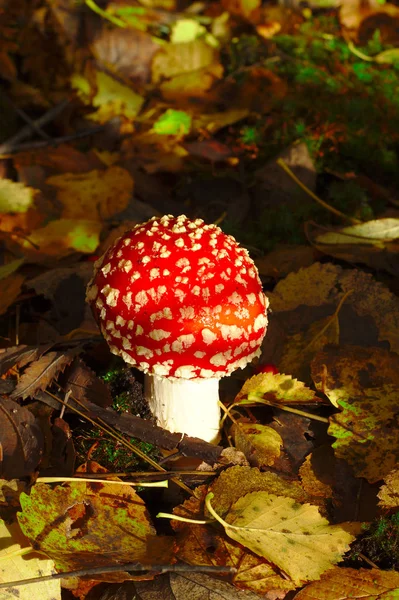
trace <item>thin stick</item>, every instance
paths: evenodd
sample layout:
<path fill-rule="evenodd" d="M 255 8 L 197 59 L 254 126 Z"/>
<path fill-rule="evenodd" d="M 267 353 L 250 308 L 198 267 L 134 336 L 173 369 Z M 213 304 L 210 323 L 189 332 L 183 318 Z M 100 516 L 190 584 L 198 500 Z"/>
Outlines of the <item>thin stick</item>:
<path fill-rule="evenodd" d="M 11 150 L 15 145 L 29 137 L 36 128 L 40 128 L 51 121 L 66 108 L 69 103 L 69 99 L 65 99 L 53 107 L 38 119 L 23 127 L 18 133 L 7 140 L 7 141 L 0 145 L 0 154 L 5 154 L 13 150 Z M 48 144 L 47 140 L 44 144 Z"/>
<path fill-rule="evenodd" d="M 168 471 L 162 467 L 152 459 L 128 442 L 122 437 L 117 436 L 111 429 L 97 422 L 89 416 L 68 404 L 68 408 L 74 411 L 82 417 L 101 429 L 106 433 L 130 449 L 144 460 L 153 466 L 157 471 L 166 472 Z M 193 491 L 183 482 L 173 476 L 172 481 L 191 495 L 193 495 Z M 52 398 L 63 404 L 65 403 L 50 392 L 46 391 Z M 70 398 L 80 405 L 84 407 L 81 402 L 72 396 Z"/>
<path fill-rule="evenodd" d="M 102 478 L 115 477 L 133 477 L 137 478 L 156 477 L 160 477 L 187 476 L 198 476 L 203 477 L 216 476 L 217 473 L 214 471 L 197 471 L 189 470 L 185 471 L 181 470 L 174 471 L 170 471 L 162 473 L 156 472 L 122 472 L 95 474 L 90 474 L 90 477 L 94 479 L 104 477 Z M 86 474 L 77 472 L 74 476 L 79 479 L 84 478 Z"/>
<path fill-rule="evenodd" d="M 104 125 L 83 130 L 67 136 L 63 136 L 51 139 L 51 141 L 43 141 L 45 140 L 31 142 L 23 144 L 17 144 L 12 146 L 8 141 L 7 144 L 0 145 L 0 158 L 5 158 L 10 155 L 20 152 L 44 148 L 50 145 L 55 147 L 63 143 L 71 142 L 81 138 L 93 135 L 104 130 Z"/>
<path fill-rule="evenodd" d="M 306 185 L 297 178 L 293 172 L 288 166 L 283 159 L 279 158 L 276 162 L 291 178 L 294 182 L 312 198 L 327 210 L 331 212 L 337 216 L 354 224 L 359 224 L 363 222 L 359 220 L 346 215 L 328 204 L 311 191 Z"/>
<path fill-rule="evenodd" d="M 232 574 L 236 573 L 236 569 L 232 567 L 212 566 L 203 565 L 195 566 L 183 564 L 161 565 L 143 565 L 139 563 L 129 563 L 113 566 L 92 568 L 66 572 L 33 578 L 13 581 L 0 584 L 0 589 L 11 588 L 18 586 L 33 584 L 40 582 L 51 581 L 68 577 L 80 577 L 88 575 L 92 575 L 116 572 L 140 572 L 147 571 L 159 573 L 174 572 L 194 572 Z"/>

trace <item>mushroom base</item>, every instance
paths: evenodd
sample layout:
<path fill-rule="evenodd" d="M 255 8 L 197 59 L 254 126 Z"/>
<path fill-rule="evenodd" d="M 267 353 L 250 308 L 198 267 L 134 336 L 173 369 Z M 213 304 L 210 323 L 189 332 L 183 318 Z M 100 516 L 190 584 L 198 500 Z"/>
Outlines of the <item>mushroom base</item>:
<path fill-rule="evenodd" d="M 209 442 L 216 442 L 219 433 L 220 421 L 219 395 L 218 390 L 220 380 L 215 378 L 205 379 L 176 379 L 172 380 L 154 375 L 145 375 L 145 395 L 153 415 L 157 418 L 158 425 L 172 432 L 184 433 L 192 437 L 197 437 Z"/>

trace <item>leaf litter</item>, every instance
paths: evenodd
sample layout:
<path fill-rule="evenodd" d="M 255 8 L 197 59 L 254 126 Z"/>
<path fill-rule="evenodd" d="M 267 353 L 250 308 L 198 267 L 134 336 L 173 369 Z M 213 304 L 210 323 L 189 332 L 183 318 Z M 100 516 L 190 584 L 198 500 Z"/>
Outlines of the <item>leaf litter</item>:
<path fill-rule="evenodd" d="M 397 297 L 397 109 L 397 6 L 346 0 L 341 6 L 316 0 L 305 9 L 264 6 L 257 0 L 198 5 L 184 9 L 172 1 L 134 6 L 115 3 L 32 3 L 20 0 L 1 13 L 0 73 L 6 83 L 0 161 L 1 296 L 0 415 L 2 553 L 41 550 L 40 558 L 0 557 L 0 578 L 11 581 L 60 570 L 115 564 L 115 573 L 73 579 L 74 594 L 83 600 L 101 578 L 144 598 L 284 598 L 289 592 L 299 598 L 395 597 L 399 588 L 397 576 L 365 538 L 378 531 L 381 548 L 388 547 L 381 532 L 394 539 L 398 506 L 397 372 L 399 309 Z M 122 231 L 153 215 L 184 213 L 216 222 L 246 245 L 258 264 L 272 309 L 260 364 L 220 384 L 226 410 L 221 445 L 203 444 L 165 432 L 149 421 L 140 382 L 127 392 L 120 366 L 113 361 L 84 302 L 83 293 L 95 260 Z M 140 471 L 126 470 L 134 481 L 170 479 L 169 493 L 126 490 L 127 486 L 79 481 L 61 484 L 34 483 L 39 476 L 86 475 L 79 468 L 100 448 L 112 472 L 139 459 Z M 20 596 L 38 594 L 45 600 L 63 595 L 57 580 L 16 587 Z M 171 520 L 172 529 L 152 517 L 168 505 L 176 516 L 207 522 L 200 524 Z M 135 559 L 148 565 L 146 574 L 123 573 L 123 564 Z M 204 499 L 212 493 L 211 508 L 223 523 L 212 520 Z M 255 374 L 256 369 L 272 363 L 271 372 Z M 161 576 L 156 563 L 173 572 Z M 200 571 L 204 567 L 221 569 L 215 574 Z M 100 470 L 86 476 L 108 477 Z M 177 455 L 160 459 L 161 451 Z"/>

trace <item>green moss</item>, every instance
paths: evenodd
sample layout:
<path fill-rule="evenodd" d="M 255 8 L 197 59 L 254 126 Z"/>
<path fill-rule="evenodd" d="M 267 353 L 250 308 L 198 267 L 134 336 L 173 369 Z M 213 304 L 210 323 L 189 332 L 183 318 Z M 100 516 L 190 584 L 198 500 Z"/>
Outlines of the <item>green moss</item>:
<path fill-rule="evenodd" d="M 364 555 L 375 563 L 382 569 L 392 569 L 397 570 L 399 567 L 399 511 L 389 516 L 382 516 L 376 519 L 371 523 L 364 526 L 364 532 L 353 546 L 353 551 L 351 557 L 353 560 L 360 554 Z"/>

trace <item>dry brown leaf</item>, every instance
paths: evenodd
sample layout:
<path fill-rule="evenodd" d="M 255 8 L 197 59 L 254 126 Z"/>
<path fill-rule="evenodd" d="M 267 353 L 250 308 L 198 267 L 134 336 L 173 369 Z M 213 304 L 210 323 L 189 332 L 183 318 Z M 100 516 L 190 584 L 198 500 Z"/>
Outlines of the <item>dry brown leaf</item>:
<path fill-rule="evenodd" d="M 383 508 L 390 509 L 399 507 L 399 469 L 397 469 L 392 471 L 386 476 L 378 494 L 378 498 L 380 499 L 379 505 Z"/>
<path fill-rule="evenodd" d="M 25 275 L 18 273 L 14 273 L 4 279 L 0 280 L 0 315 L 5 313 L 8 309 L 15 301 L 18 297 L 21 292 L 22 286 L 26 278 Z"/>
<path fill-rule="evenodd" d="M 398 597 L 399 591 L 399 573 L 392 571 L 385 572 L 377 569 L 362 569 L 340 568 L 336 567 L 323 575 L 320 581 L 313 582 L 302 590 L 295 596 L 295 600 L 394 600 Z"/>
<path fill-rule="evenodd" d="M 1 477 L 8 479 L 21 478 L 31 475 L 38 465 L 43 451 L 43 436 L 38 422 L 34 416 L 27 408 L 20 406 L 15 402 L 7 398 L 0 398 L 0 469 Z"/>
<path fill-rule="evenodd" d="M 42 354 L 49 349 L 49 345 L 38 347 L 21 345 L 0 350 L 0 376 L 4 375 L 10 369 L 15 366 L 19 366 L 21 368 L 30 362 L 34 361 Z"/>
<path fill-rule="evenodd" d="M 24 399 L 28 397 L 34 397 L 36 392 L 45 390 L 52 381 L 73 359 L 76 354 L 80 349 L 76 348 L 65 352 L 49 352 L 43 356 L 38 360 L 27 367 L 23 375 L 21 376 L 17 385 L 10 397 L 14 399 L 20 398 Z"/>
<path fill-rule="evenodd" d="M 299 474 L 301 478 L 304 489 L 312 496 L 317 496 L 323 498 L 331 498 L 333 495 L 333 491 L 332 486 L 327 483 L 324 483 L 320 477 L 315 471 L 314 466 L 312 463 L 312 454 L 309 454 L 299 469 Z"/>

